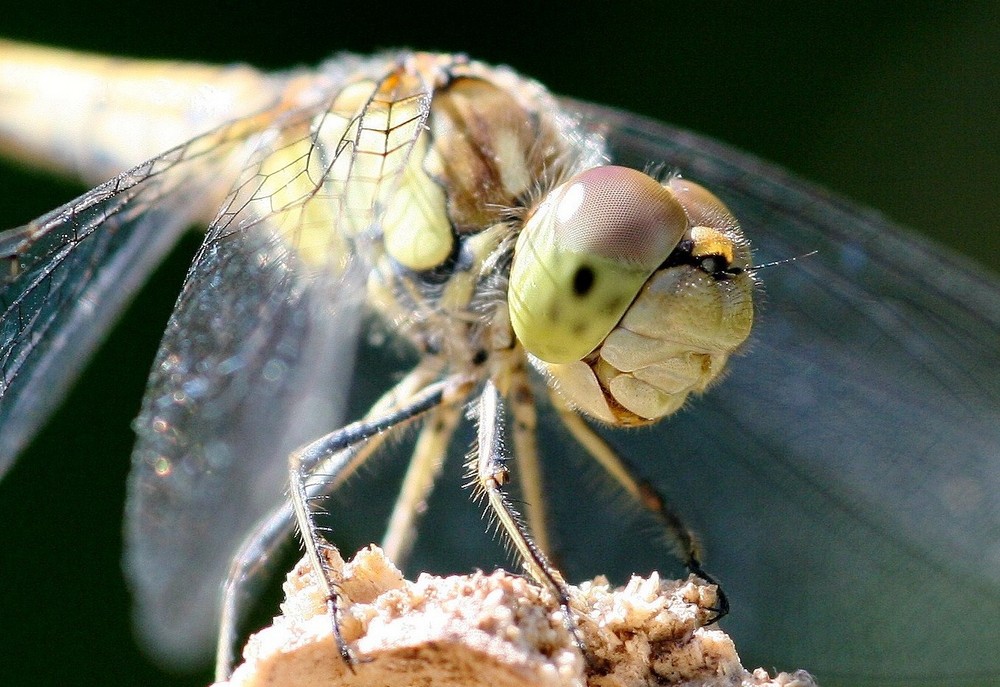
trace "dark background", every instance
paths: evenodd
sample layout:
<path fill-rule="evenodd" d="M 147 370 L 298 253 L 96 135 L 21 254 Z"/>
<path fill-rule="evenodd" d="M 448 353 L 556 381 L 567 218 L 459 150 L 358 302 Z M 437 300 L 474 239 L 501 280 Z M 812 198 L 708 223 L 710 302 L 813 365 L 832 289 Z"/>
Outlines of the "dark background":
<path fill-rule="evenodd" d="M 1000 91 L 1000 6 L 996 3 L 837 3 L 833 6 L 638 3 L 609 10 L 588 3 L 542 8 L 516 5 L 389 8 L 372 3 L 329 3 L 321 9 L 252 3 L 105 3 L 19 4 L 4 11 L 0 32 L 5 37 L 110 53 L 221 62 L 245 61 L 267 69 L 312 64 L 339 50 L 368 51 L 397 46 L 464 52 L 486 61 L 507 63 L 562 93 L 631 110 L 707 134 L 776 162 L 957 248 L 993 270 L 999 270 L 1000 200 L 996 173 L 1000 147 L 996 106 Z M 148 369 L 192 250 L 193 241 L 163 269 L 104 347 L 70 399 L 0 487 L 0 684 L 206 684 L 208 675 L 178 676 L 160 672 L 139 653 L 131 639 L 127 595 L 119 568 L 121 515 L 132 435 L 128 425 L 137 410 Z M 5 165 L 0 167 L 0 227 L 16 226 L 71 198 L 83 189 Z"/>

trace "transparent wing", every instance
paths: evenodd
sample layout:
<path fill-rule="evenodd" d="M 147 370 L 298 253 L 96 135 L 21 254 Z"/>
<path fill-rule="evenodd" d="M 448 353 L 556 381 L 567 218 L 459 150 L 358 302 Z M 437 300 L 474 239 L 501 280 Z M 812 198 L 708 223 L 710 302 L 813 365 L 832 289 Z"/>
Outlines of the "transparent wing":
<path fill-rule="evenodd" d="M 421 82 L 394 71 L 371 82 L 371 93 L 358 101 L 358 88 L 331 93 L 320 105 L 289 113 L 273 124 L 213 223 L 194 262 L 160 348 L 140 414 L 127 517 L 127 569 L 136 592 L 136 618 L 152 650 L 172 663 L 187 664 L 213 651 L 222 583 L 234 552 L 250 528 L 285 496 L 288 452 L 339 426 L 350 379 L 361 309 L 360 276 L 367 242 L 377 240 L 379 211 L 394 188 L 427 112 L 428 92 Z"/>
<path fill-rule="evenodd" d="M 187 227 L 216 207 L 227 191 L 233 177 L 225 170 L 251 130 L 244 125 L 223 127 L 145 162 L 27 225 L 0 234 L 0 351 L 0 472 L 1 476 L 62 398 L 119 313 Z"/>
<path fill-rule="evenodd" d="M 662 162 L 712 189 L 732 208 L 755 247 L 757 263 L 818 254 L 762 271 L 763 299 L 751 343 L 721 384 L 654 430 L 607 436 L 663 489 L 702 536 L 708 551 L 706 567 L 721 579 L 734 605 L 725 623 L 749 663 L 814 670 L 826 684 L 1000 684 L 1000 281 L 973 265 L 755 159 L 714 142 L 625 113 L 568 101 L 564 103 L 606 132 L 614 160 L 633 166 Z M 608 554 L 633 567 L 649 547 L 647 529 L 622 542 L 620 530 L 572 516 L 571 527 L 587 528 L 589 542 L 619 541 Z"/>

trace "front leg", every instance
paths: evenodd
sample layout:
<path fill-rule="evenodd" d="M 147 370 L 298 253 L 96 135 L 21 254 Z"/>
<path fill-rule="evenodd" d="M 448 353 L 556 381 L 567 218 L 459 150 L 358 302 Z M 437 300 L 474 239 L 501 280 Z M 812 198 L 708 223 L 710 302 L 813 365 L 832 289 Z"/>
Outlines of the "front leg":
<path fill-rule="evenodd" d="M 535 580 L 552 593 L 563 612 L 564 626 L 585 658 L 588 654 L 583 643 L 570 602 L 568 586 L 560 573 L 549 561 L 537 544 L 513 507 L 503 488 L 509 480 L 508 458 L 504 453 L 503 436 L 504 406 L 499 391 L 492 381 L 487 381 L 479 401 L 478 412 L 477 450 L 474 462 L 476 481 L 480 494 L 484 495 L 508 538 L 512 542 L 528 571 Z"/>

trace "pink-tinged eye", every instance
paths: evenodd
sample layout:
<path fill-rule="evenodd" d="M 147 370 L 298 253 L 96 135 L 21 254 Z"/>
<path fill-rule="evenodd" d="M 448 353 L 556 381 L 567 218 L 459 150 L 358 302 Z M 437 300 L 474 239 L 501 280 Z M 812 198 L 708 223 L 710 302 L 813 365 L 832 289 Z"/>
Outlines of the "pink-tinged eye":
<path fill-rule="evenodd" d="M 689 227 L 686 213 L 671 191 L 640 171 L 616 166 L 604 166 L 582 172 L 553 190 L 533 212 L 518 237 L 510 277 L 508 298 L 513 330 L 528 351 L 543 361 L 557 363 L 578 361 L 594 350 L 614 328 L 651 274 L 665 261 Z"/>
<path fill-rule="evenodd" d="M 684 211 L 672 192 L 647 175 L 633 169 L 616 166 L 602 166 L 581 173 L 553 192 L 555 216 L 552 223 L 553 239 L 567 252 L 593 255 L 619 263 L 649 270 L 655 269 L 676 246 L 687 227 Z"/>
<path fill-rule="evenodd" d="M 739 222 L 721 200 L 703 186 L 680 177 L 673 177 L 665 185 L 671 189 L 679 201 L 684 207 L 689 219 L 691 226 L 709 227 L 721 231 L 729 231 L 738 230 Z"/>

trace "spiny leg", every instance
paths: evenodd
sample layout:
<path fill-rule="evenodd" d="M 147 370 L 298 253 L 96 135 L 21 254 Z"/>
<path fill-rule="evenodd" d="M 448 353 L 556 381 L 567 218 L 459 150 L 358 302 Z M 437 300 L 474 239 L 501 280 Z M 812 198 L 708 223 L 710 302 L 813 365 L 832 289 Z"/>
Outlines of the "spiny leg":
<path fill-rule="evenodd" d="M 525 505 L 525 513 L 528 529 L 533 535 L 538 548 L 548 556 L 552 555 L 550 532 L 546 509 L 542 475 L 537 444 L 537 417 L 535 401 L 525 369 L 519 367 L 512 372 L 509 398 L 513 421 L 512 435 L 517 463 L 517 472 L 518 482 Z"/>
<path fill-rule="evenodd" d="M 602 468 L 617 482 L 634 501 L 654 515 L 675 542 L 680 551 L 680 557 L 686 568 L 693 574 L 717 588 L 717 605 L 711 609 L 715 614 L 712 622 L 718 621 L 729 612 L 729 602 L 719 583 L 703 569 L 701 561 L 702 551 L 695 535 L 650 482 L 637 478 L 635 469 L 621 456 L 554 392 L 549 395 L 560 418 L 573 437 Z"/>
<path fill-rule="evenodd" d="M 216 651 L 215 672 L 215 682 L 223 682 L 230 677 L 233 667 L 238 629 L 243 618 L 246 603 L 254 596 L 254 588 L 270 567 L 270 558 L 291 535 L 295 527 L 295 517 L 290 502 L 284 501 L 268 516 L 257 524 L 241 545 L 231 564 L 224 587 L 223 603 Z M 365 443 L 337 453 L 323 464 L 323 473 L 330 480 L 323 492 L 327 494 L 334 493 L 393 433 L 386 432 L 375 436 Z"/>
<path fill-rule="evenodd" d="M 486 381 L 478 406 L 477 454 L 475 460 L 475 471 L 477 483 L 481 493 L 485 495 L 492 510 L 517 550 L 532 577 L 554 595 L 563 613 L 564 626 L 585 658 L 587 654 L 570 605 L 569 590 L 562 576 L 549 561 L 533 539 L 502 488 L 509 481 L 509 471 L 505 464 L 507 460 L 503 448 L 503 405 L 499 391 L 492 381 Z"/>
<path fill-rule="evenodd" d="M 310 496 L 306 481 L 311 471 L 333 454 L 368 441 L 378 434 L 408 424 L 427 412 L 443 404 L 460 404 L 469 392 L 469 382 L 464 378 L 453 377 L 428 386 L 410 399 L 396 411 L 375 419 L 356 422 L 305 446 L 289 455 L 290 494 L 295 518 L 311 565 L 326 598 L 327 611 L 331 619 L 333 634 L 343 660 L 350 667 L 354 661 L 341 634 L 336 587 L 332 573 L 322 554 L 325 547 L 335 548 L 321 537 L 309 501 Z"/>
<path fill-rule="evenodd" d="M 462 407 L 458 405 L 438 407 L 431 411 L 418 437 L 408 469 L 394 507 L 382 544 L 385 553 L 397 566 L 402 567 L 410 554 L 415 537 L 416 521 L 422 513 L 428 498 L 440 473 L 449 444 L 462 415 Z"/>
<path fill-rule="evenodd" d="M 284 501 L 266 517 L 256 524 L 233 557 L 224 587 L 223 600 L 216 651 L 215 676 L 216 682 L 223 682 L 231 673 L 235 656 L 235 644 L 245 605 L 253 595 L 253 588 L 267 571 L 269 559 L 294 530 L 295 518 L 290 503 Z M 323 481 L 311 481 L 307 488 L 310 501 L 318 495 L 329 495 L 340 488 L 393 433 L 386 432 L 372 437 L 365 443 L 353 446 L 328 458 L 310 471 L 312 476 L 323 475 Z M 367 413 L 364 420 L 373 420 L 397 410 L 438 375 L 441 367 L 434 360 L 417 366 L 378 400 Z"/>
<path fill-rule="evenodd" d="M 235 645 L 239 626 L 246 610 L 245 606 L 255 595 L 256 588 L 266 571 L 270 568 L 271 558 L 294 529 L 294 516 L 289 502 L 283 502 L 280 506 L 255 525 L 249 535 L 244 539 L 231 562 L 224 585 L 222 605 L 216 648 L 214 682 L 219 683 L 226 681 L 231 674 L 236 657 Z"/>

